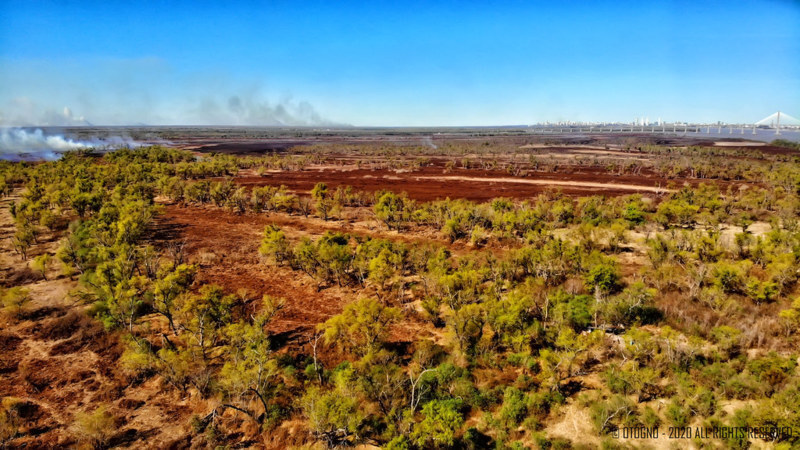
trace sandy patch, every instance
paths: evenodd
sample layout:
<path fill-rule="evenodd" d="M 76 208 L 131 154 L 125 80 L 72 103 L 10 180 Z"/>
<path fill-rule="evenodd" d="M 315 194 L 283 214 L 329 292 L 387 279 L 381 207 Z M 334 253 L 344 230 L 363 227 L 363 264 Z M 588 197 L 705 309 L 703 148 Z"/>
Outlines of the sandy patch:
<path fill-rule="evenodd" d="M 723 147 L 758 147 L 768 145 L 763 142 L 735 142 L 719 141 L 714 142 L 714 146 Z"/>
<path fill-rule="evenodd" d="M 600 440 L 593 426 L 589 410 L 573 402 L 560 409 L 560 419 L 545 428 L 545 433 L 550 437 L 554 437 L 567 439 L 571 441 L 575 444 L 580 444 L 587 445 L 591 447 L 599 448 Z"/>
<path fill-rule="evenodd" d="M 619 151 L 615 151 L 602 149 L 603 150 L 597 149 L 577 149 L 571 151 L 574 153 L 585 154 L 608 155 L 624 156 L 626 157 L 635 156 L 634 153 Z"/>
<path fill-rule="evenodd" d="M 541 180 L 529 179 L 507 178 L 491 178 L 456 176 L 426 177 L 414 177 L 418 180 L 457 181 L 488 182 L 491 183 L 510 183 L 540 185 L 544 185 L 565 186 L 592 189 L 611 189 L 626 190 L 644 192 L 642 191 L 660 193 L 672 192 L 668 189 L 659 187 L 627 184 L 606 183 L 592 182 L 557 180 Z"/>

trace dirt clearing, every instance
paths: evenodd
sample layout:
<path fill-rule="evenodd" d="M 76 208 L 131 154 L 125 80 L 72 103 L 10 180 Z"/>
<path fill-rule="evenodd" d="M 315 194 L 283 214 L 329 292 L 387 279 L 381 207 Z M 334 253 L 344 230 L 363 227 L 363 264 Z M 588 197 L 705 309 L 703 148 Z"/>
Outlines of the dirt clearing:
<path fill-rule="evenodd" d="M 417 180 L 426 180 L 430 179 L 439 181 L 446 180 L 487 183 L 509 183 L 528 184 L 548 186 L 563 186 L 595 190 L 599 189 L 622 190 L 627 190 L 637 192 L 651 192 L 660 194 L 670 192 L 670 190 L 658 187 L 624 184 L 571 181 L 541 180 L 531 179 L 509 178 L 489 178 L 454 176 L 443 176 L 441 177 L 416 177 Z"/>

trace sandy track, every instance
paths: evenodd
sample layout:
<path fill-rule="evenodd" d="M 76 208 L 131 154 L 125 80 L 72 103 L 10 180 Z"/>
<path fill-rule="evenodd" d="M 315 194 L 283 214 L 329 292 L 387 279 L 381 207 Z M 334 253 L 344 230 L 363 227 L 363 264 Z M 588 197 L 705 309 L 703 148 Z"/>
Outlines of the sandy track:
<path fill-rule="evenodd" d="M 718 141 L 714 142 L 714 146 L 719 147 L 762 147 L 768 144 L 764 142 L 749 142 L 745 141 L 739 142 Z"/>
<path fill-rule="evenodd" d="M 638 174 L 613 174 L 599 166 L 579 167 L 558 164 L 557 171 L 528 171 L 527 175 L 514 177 L 504 170 L 454 168 L 448 172 L 442 165 L 424 167 L 409 173 L 385 169 L 316 170 L 288 171 L 276 173 L 266 173 L 260 176 L 244 171 L 233 180 L 238 184 L 249 187 L 269 185 L 286 187 L 293 192 L 307 193 L 319 182 L 325 182 L 331 190 L 341 186 L 350 186 L 357 191 L 376 192 L 387 190 L 406 193 L 409 198 L 419 201 L 430 201 L 461 198 L 478 202 L 489 201 L 499 197 L 525 199 L 534 198 L 553 187 L 558 188 L 563 194 L 577 197 L 595 194 L 610 196 L 626 195 L 633 192 L 648 193 L 667 193 L 666 189 L 658 187 L 673 183 L 679 186 L 686 183 L 694 185 L 702 180 L 679 178 L 669 179 L 655 175 L 645 168 Z"/>
<path fill-rule="evenodd" d="M 491 178 L 456 176 L 444 176 L 438 177 L 423 176 L 414 178 L 418 180 L 428 180 L 445 181 L 449 180 L 456 181 L 482 182 L 495 183 L 507 183 L 526 184 L 551 186 L 566 186 L 578 188 L 595 189 L 604 189 L 627 190 L 639 192 L 647 192 L 662 193 L 671 192 L 671 190 L 660 187 L 625 184 L 607 183 L 559 180 L 544 180 L 513 178 Z"/>

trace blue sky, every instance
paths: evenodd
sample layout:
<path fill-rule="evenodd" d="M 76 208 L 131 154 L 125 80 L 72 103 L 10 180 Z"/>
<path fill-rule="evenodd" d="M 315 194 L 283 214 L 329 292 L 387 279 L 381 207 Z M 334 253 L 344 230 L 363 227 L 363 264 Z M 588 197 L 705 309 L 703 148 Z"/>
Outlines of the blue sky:
<path fill-rule="evenodd" d="M 60 125 L 89 122 L 96 124 L 224 124 L 245 125 L 345 123 L 355 125 L 480 125 L 525 124 L 547 120 L 630 121 L 639 116 L 669 120 L 753 122 L 780 109 L 800 117 L 800 1 L 669 2 L 547 2 L 441 2 L 432 7 L 428 2 L 226 2 L 0 1 L 0 125 Z"/>

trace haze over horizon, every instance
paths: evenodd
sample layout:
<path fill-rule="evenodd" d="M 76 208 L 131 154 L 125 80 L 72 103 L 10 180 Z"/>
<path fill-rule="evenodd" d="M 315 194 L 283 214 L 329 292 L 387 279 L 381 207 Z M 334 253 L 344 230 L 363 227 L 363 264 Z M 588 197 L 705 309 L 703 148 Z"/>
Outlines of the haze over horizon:
<path fill-rule="evenodd" d="M 601 2 L 589 7 L 576 3 L 527 2 L 407 3 L 396 5 L 389 2 L 337 5 L 320 2 L 259 4 L 254 2 L 178 2 L 162 5 L 109 2 L 0 1 L 0 126 L 137 125 L 240 125 L 467 126 L 528 124 L 545 121 L 630 121 L 637 117 L 710 122 L 752 123 L 778 110 L 800 116 L 800 1 L 703 2 Z"/>

